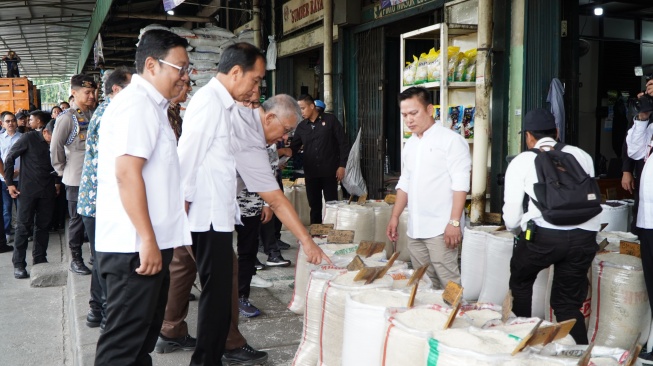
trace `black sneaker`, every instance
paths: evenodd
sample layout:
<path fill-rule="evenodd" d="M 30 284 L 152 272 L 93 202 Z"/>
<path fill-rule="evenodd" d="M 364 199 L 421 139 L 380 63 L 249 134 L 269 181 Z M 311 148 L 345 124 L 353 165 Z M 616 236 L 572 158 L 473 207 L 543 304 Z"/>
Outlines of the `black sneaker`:
<path fill-rule="evenodd" d="M 286 250 L 291 248 L 291 245 L 279 239 L 278 241 L 277 239 L 277 245 L 280 250 Z"/>
<path fill-rule="evenodd" d="M 642 351 L 640 351 L 640 353 L 638 357 L 638 361 L 643 365 L 653 365 L 653 354 L 645 351 L 647 349 L 644 347 L 642 347 Z"/>
<path fill-rule="evenodd" d="M 269 257 L 266 262 L 266 266 L 275 267 L 287 267 L 291 265 L 291 261 L 289 260 L 285 260 L 280 254 L 279 256 L 273 257 Z"/>
<path fill-rule="evenodd" d="M 14 248 L 12 246 L 5 244 L 4 245 L 0 245 L 0 253 L 3 253 L 12 252 Z"/>
<path fill-rule="evenodd" d="M 254 266 L 256 270 L 263 270 L 267 267 L 259 261 L 258 258 L 257 258 Z"/>
<path fill-rule="evenodd" d="M 259 309 L 250 303 L 248 299 L 244 297 L 240 297 L 239 300 L 239 313 L 243 316 L 249 318 L 259 316 L 261 313 Z"/>
<path fill-rule="evenodd" d="M 247 344 L 245 346 L 229 351 L 225 351 L 223 357 L 223 361 L 227 361 L 229 365 L 234 365 L 251 366 L 264 364 L 268 359 L 268 354 L 265 352 L 256 350 Z"/>
<path fill-rule="evenodd" d="M 196 339 L 189 335 L 177 338 L 169 338 L 159 335 L 158 339 L 155 346 L 155 352 L 160 353 L 170 353 L 179 350 L 192 351 L 195 349 L 197 341 Z"/>

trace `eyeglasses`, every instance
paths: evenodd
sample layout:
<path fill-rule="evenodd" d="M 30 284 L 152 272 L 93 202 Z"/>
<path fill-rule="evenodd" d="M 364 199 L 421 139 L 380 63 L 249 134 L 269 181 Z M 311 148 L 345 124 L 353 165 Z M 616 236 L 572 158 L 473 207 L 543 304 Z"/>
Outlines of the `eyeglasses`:
<path fill-rule="evenodd" d="M 261 105 L 261 103 L 257 101 L 243 101 L 242 104 L 246 107 L 250 107 L 255 109 L 260 107 Z"/>
<path fill-rule="evenodd" d="M 180 75 L 178 76 L 183 77 L 186 73 L 190 75 L 194 70 L 194 68 L 190 65 L 188 65 L 181 67 L 161 59 L 157 60 L 162 63 L 172 67 L 178 70 Z"/>
<path fill-rule="evenodd" d="M 290 128 L 284 125 L 283 124 L 279 118 L 275 115 L 276 120 L 278 121 L 280 125 L 284 128 L 284 135 L 290 135 L 294 133 L 295 129 L 294 127 L 292 128 Z"/>
<path fill-rule="evenodd" d="M 17 123 L 17 120 L 15 119 L 8 119 L 10 120 L 6 120 L 3 122 L 8 123 Z"/>

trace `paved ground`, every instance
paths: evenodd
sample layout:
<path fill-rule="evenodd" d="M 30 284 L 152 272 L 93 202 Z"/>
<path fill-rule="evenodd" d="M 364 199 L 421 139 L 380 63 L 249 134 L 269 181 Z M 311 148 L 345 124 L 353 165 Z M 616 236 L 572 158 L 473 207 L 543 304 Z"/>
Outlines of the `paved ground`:
<path fill-rule="evenodd" d="M 266 289 L 252 287 L 250 301 L 264 313 L 258 317 L 249 319 L 241 317 L 239 328 L 251 346 L 269 353 L 269 360 L 266 365 L 290 365 L 300 340 L 302 328 L 302 318 L 286 309 L 294 290 L 288 286 L 293 283 L 296 252 L 296 240 L 291 234 L 284 232 L 282 239 L 292 244 L 292 248 L 282 253 L 286 259 L 291 259 L 293 263 L 292 267 L 268 269 L 258 272 L 260 276 L 273 282 L 274 286 Z M 99 333 L 98 328 L 93 329 L 86 327 L 85 320 L 88 309 L 88 304 L 90 281 L 90 276 L 72 276 L 68 277 L 68 291 L 71 311 L 70 316 L 70 324 L 72 340 L 72 349 L 75 359 L 75 366 L 92 365 L 95 352 L 95 347 Z M 191 352 L 178 351 L 170 354 L 162 354 L 152 353 L 154 365 L 171 366 L 187 365 L 190 360 Z M 197 321 L 197 301 L 192 301 L 190 305 L 189 314 L 187 318 L 190 334 L 196 337 Z M 264 262 L 267 257 L 259 252 L 259 259 Z M 192 292 L 199 296 L 199 292 L 196 288 Z"/>
<path fill-rule="evenodd" d="M 95 346 L 99 334 L 98 329 L 86 328 L 85 319 L 88 306 L 90 276 L 76 276 L 67 270 L 68 262 L 64 234 L 62 233 L 51 233 L 48 254 L 49 266 L 65 279 L 62 286 L 34 288 L 30 286 L 31 280 L 17 280 L 13 278 L 13 266 L 11 262 L 11 253 L 0 254 L 0 334 L 0 366 L 82 366 L 93 365 Z M 267 365 L 289 365 L 299 344 L 302 327 L 302 318 L 285 309 L 291 297 L 295 262 L 297 250 L 295 237 L 284 231 L 283 239 L 294 246 L 282 254 L 293 261 L 293 267 L 268 269 L 259 272 L 260 276 L 272 281 L 274 286 L 268 289 L 252 288 L 250 301 L 262 310 L 263 314 L 255 319 L 240 318 L 240 330 L 252 346 L 268 352 L 270 357 Z M 187 365 L 190 359 L 191 352 L 178 351 L 170 354 L 152 354 L 155 365 L 169 366 Z M 191 335 L 196 336 L 197 312 L 197 300 L 190 304 L 188 322 Z M 31 241 L 28 253 L 28 271 L 36 275 L 39 271 L 31 266 Z M 88 261 L 88 251 L 85 247 L 84 256 Z M 267 258 L 259 253 L 259 259 L 263 261 Z M 193 293 L 199 296 L 198 290 L 193 288 Z"/>

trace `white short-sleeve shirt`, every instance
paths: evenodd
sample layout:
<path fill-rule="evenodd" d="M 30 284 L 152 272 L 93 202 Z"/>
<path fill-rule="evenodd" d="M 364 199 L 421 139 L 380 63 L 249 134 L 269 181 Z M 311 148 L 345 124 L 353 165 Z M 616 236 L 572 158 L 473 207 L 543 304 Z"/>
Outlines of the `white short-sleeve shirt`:
<path fill-rule="evenodd" d="M 145 184 L 149 214 L 159 248 L 164 249 L 191 244 L 190 231 L 183 204 L 179 162 L 176 150 L 176 138 L 168 122 L 167 113 L 168 101 L 148 82 L 137 75 L 133 75 L 131 84 L 115 97 L 105 111 L 99 131 L 98 158 L 98 188 L 96 220 L 96 250 L 100 252 L 133 253 L 140 251 L 141 240 L 123 206 L 119 193 L 115 172 L 115 162 L 117 157 L 128 155 L 147 159 L 142 172 Z"/>

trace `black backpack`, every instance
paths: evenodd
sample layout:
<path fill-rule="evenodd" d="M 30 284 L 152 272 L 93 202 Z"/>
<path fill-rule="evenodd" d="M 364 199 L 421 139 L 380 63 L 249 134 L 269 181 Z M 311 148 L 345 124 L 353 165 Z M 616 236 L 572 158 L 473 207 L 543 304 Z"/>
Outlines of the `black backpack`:
<path fill-rule="evenodd" d="M 531 198 L 534 204 L 541 212 L 544 220 L 554 225 L 577 225 L 585 222 L 601 213 L 601 196 L 599 187 L 597 182 L 585 172 L 573 155 L 562 151 L 564 144 L 558 143 L 550 150 L 530 149 L 536 153 L 535 164 L 538 180 L 534 185 L 535 199 Z"/>

